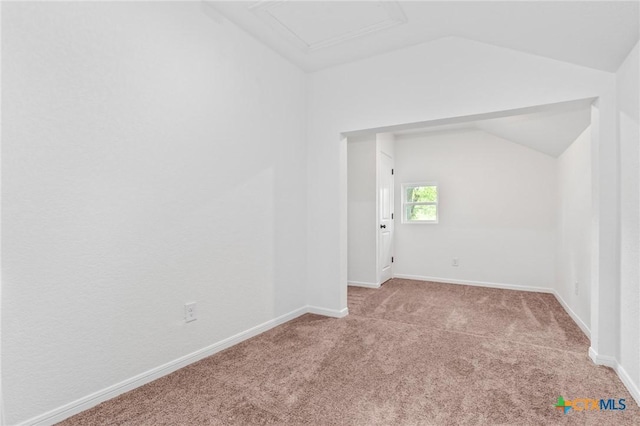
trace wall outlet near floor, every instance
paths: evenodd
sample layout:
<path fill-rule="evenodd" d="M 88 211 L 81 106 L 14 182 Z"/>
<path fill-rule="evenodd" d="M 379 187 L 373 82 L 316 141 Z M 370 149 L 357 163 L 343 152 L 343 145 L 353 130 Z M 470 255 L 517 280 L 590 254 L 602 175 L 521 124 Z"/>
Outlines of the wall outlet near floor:
<path fill-rule="evenodd" d="M 196 320 L 197 319 L 196 310 L 196 305 L 195 301 L 190 303 L 186 303 L 185 306 L 185 322 L 191 322 Z"/>
<path fill-rule="evenodd" d="M 574 293 L 575 295 L 579 295 L 579 282 L 577 281 L 575 281 L 574 286 Z"/>
<path fill-rule="evenodd" d="M 459 266 L 459 259 L 456 257 L 455 256 L 452 260 L 452 266 L 455 267 Z"/>

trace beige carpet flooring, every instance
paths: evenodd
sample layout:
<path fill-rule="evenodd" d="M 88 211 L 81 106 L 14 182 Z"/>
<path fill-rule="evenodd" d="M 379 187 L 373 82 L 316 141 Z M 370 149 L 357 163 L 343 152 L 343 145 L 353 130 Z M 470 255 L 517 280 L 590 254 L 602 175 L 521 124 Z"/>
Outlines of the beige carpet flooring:
<path fill-rule="evenodd" d="M 589 342 L 552 295 L 526 292 L 395 279 L 378 289 L 349 288 L 349 317 L 337 319 L 308 314 L 231 348 L 68 419 L 63 425 L 240 425 L 267 424 L 300 425 L 403 425 L 494 424 L 527 425 L 561 424 L 640 425 L 640 410 L 614 372 L 608 368 L 594 365 L 587 355 Z M 553 407 L 560 395 L 569 400 L 576 398 L 624 398 L 628 407 L 625 411 L 571 411 L 566 414 Z"/>

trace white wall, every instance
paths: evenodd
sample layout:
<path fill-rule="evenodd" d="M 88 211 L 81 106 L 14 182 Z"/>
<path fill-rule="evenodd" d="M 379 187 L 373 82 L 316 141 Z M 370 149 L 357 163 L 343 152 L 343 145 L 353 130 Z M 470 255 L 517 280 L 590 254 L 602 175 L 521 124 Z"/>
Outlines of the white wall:
<path fill-rule="evenodd" d="M 202 13 L 199 2 L 160 3 L 94 2 L 14 3 L 2 3 L 3 94 L 2 159 L 3 234 L 2 353 L 3 394 L 8 424 L 16 424 L 185 355 L 305 305 L 306 217 L 305 77 L 302 72 L 229 23 L 218 24 Z M 188 324 L 183 321 L 183 303 L 197 301 L 199 320 Z"/>
<path fill-rule="evenodd" d="M 591 130 L 589 126 L 559 157 L 557 161 L 558 187 L 558 213 L 556 277 L 555 290 L 572 312 L 577 316 L 579 323 L 583 329 L 590 330 L 590 305 L 592 240 L 591 229 L 592 215 L 591 154 Z"/>
<path fill-rule="evenodd" d="M 635 396 L 640 405 L 640 148 L 640 101 L 639 44 L 636 45 L 616 74 L 621 166 L 620 175 L 621 224 L 620 233 L 621 237 L 620 316 L 620 364 L 637 390 Z"/>
<path fill-rule="evenodd" d="M 348 282 L 354 284 L 376 286 L 378 282 L 377 276 L 376 249 L 377 245 L 376 208 L 376 142 L 375 135 L 358 139 L 350 138 L 347 144 L 348 158 Z"/>
<path fill-rule="evenodd" d="M 402 224 L 399 215 L 396 221 L 396 252 L 395 275 L 419 279 L 498 284 L 531 288 L 552 288 L 555 264 L 556 160 L 552 157 L 479 130 L 460 130 L 403 136 L 396 138 L 396 211 L 401 213 L 401 183 L 437 182 L 439 187 L 439 224 Z M 459 267 L 452 266 L 453 257 L 459 258 Z"/>

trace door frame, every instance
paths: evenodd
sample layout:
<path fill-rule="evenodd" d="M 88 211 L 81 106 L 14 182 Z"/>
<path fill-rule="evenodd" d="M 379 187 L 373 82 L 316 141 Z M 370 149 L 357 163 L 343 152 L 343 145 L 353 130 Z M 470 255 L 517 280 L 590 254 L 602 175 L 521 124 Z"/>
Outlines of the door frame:
<path fill-rule="evenodd" d="M 392 133 L 376 133 L 376 208 L 375 206 L 376 225 L 376 282 L 378 286 L 383 285 L 382 274 L 382 267 L 380 259 L 381 241 L 381 235 L 378 228 L 381 222 L 380 207 L 380 188 L 381 156 L 384 154 L 391 158 L 393 170 L 395 167 L 395 156 L 394 151 L 395 135 Z M 391 218 L 391 256 L 395 257 L 395 180 L 393 175 L 391 181 L 390 195 L 392 220 Z M 391 264 L 391 278 L 393 278 L 393 261 Z"/>

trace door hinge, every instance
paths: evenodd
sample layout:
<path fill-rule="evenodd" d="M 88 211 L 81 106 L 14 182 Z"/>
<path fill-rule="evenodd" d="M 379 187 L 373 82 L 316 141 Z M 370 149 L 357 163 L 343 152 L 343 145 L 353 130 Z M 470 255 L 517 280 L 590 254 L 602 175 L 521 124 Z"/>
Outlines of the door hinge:
<path fill-rule="evenodd" d="M 395 214 L 391 213 L 391 219 L 394 219 L 394 215 Z"/>
<path fill-rule="evenodd" d="M 394 263 L 394 257 L 391 257 L 391 262 Z"/>
<path fill-rule="evenodd" d="M 393 167 L 391 170 L 391 174 L 394 175 L 394 170 Z"/>

